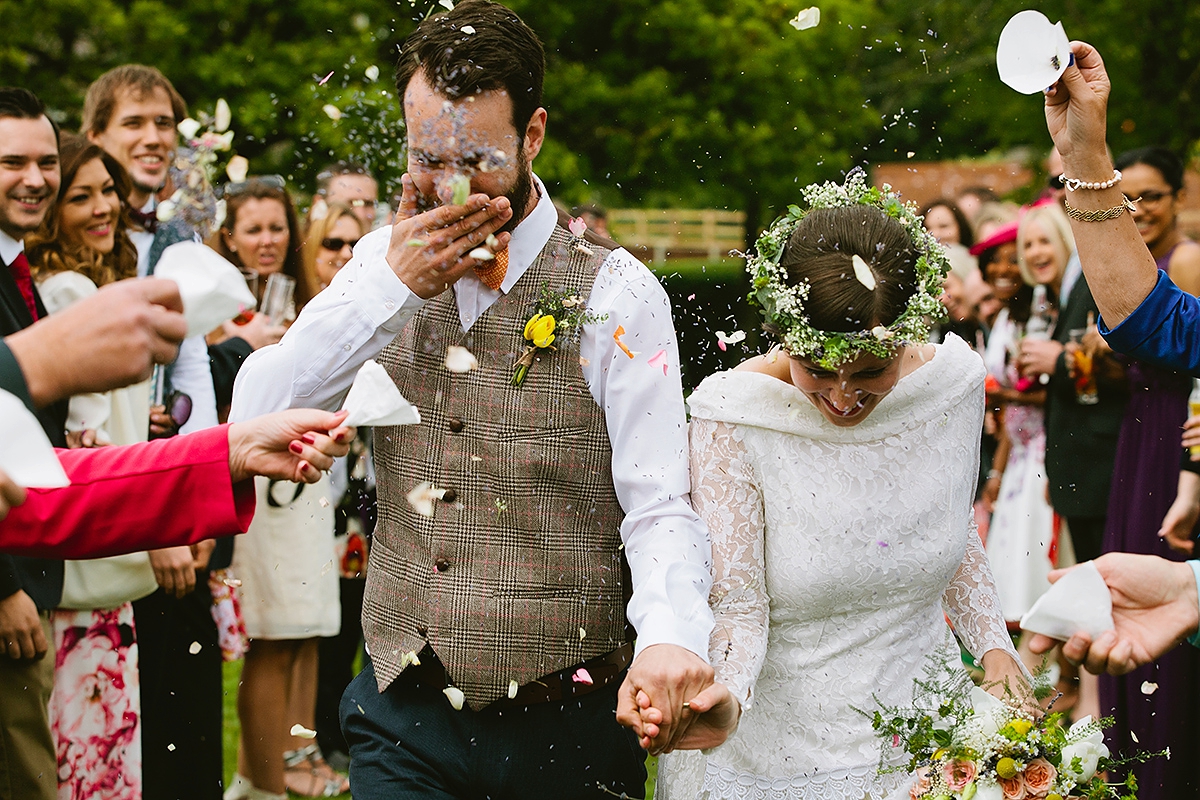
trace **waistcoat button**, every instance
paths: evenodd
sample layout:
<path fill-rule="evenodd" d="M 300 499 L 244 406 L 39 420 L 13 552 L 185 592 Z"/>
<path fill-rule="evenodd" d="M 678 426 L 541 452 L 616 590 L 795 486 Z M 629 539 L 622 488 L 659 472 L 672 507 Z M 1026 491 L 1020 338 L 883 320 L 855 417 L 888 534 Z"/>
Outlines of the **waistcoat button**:
<path fill-rule="evenodd" d="M 454 489 L 450 488 L 445 490 L 441 498 L 443 502 L 449 503 L 453 503 L 457 498 L 457 494 Z"/>
<path fill-rule="evenodd" d="M 456 433 L 461 432 L 465 426 L 462 420 L 456 417 L 450 417 L 448 420 L 448 427 L 451 432 Z"/>
<path fill-rule="evenodd" d="M 451 565 L 449 561 L 443 558 L 444 559 L 439 559 L 435 562 L 435 566 L 438 572 L 444 572 L 448 571 Z"/>

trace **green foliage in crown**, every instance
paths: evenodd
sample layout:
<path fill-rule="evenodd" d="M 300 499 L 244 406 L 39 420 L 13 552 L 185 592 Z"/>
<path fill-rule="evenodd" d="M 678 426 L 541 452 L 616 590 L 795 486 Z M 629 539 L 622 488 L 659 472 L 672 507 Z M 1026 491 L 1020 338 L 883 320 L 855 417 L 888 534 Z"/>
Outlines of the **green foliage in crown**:
<path fill-rule="evenodd" d="M 765 321 L 774 327 L 787 354 L 810 359 L 824 369 L 833 369 L 862 353 L 870 353 L 882 358 L 891 357 L 899 346 L 927 343 L 933 321 L 944 318 L 944 308 L 939 300 L 949 264 L 942 246 L 926 230 L 913 204 L 903 202 L 887 183 L 880 188 L 869 185 L 862 169 L 855 169 L 848 174 L 843 185 L 830 182 L 808 185 L 802 191 L 804 205 L 790 205 L 787 212 L 763 232 L 757 241 L 755 253 L 746 255 L 747 271 L 753 284 L 748 300 L 758 307 Z M 801 221 L 814 209 L 846 207 L 863 204 L 879 208 L 903 226 L 919 253 L 915 269 L 917 286 L 905 309 L 892 324 L 858 332 L 819 331 L 811 325 L 806 308 L 810 287 L 805 280 L 789 287 L 785 270 L 779 266 L 785 246 Z M 874 254 L 858 254 L 867 260 Z"/>

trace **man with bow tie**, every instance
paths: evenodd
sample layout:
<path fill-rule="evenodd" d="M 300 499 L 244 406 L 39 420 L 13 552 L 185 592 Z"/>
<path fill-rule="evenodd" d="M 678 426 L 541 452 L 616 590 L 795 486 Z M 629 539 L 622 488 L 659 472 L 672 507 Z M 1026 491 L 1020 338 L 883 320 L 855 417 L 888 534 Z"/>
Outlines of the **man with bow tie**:
<path fill-rule="evenodd" d="M 422 415 L 420 425 L 375 430 L 379 516 L 364 602 L 363 626 L 372 662 L 348 688 L 341 704 L 355 798 L 414 797 L 553 798 L 612 795 L 644 796 L 644 746 L 664 747 L 691 719 L 685 703 L 713 680 L 706 656 L 712 618 L 707 605 L 710 552 L 705 528 L 690 508 L 686 428 L 675 335 L 667 296 L 650 272 L 627 252 L 560 216 L 531 165 L 544 143 L 548 112 L 541 106 L 544 54 L 538 37 L 513 12 L 489 0 L 467 0 L 425 20 L 402 47 L 396 83 L 403 98 L 409 163 L 396 224 L 365 236 L 332 284 L 306 307 L 280 344 L 249 357 L 236 385 L 232 419 L 292 406 L 338 407 L 364 361 L 376 358 Z M 622 728 L 615 717 L 633 722 L 639 689 L 668 709 L 655 742 Z M 581 324 L 528 340 L 529 320 L 539 311 Z M 465 347 L 479 364 L 465 373 L 446 366 L 450 346 Z M 432 511 L 405 496 L 427 482 L 438 488 Z M 516 366 L 530 349 L 523 381 L 513 379 Z"/>

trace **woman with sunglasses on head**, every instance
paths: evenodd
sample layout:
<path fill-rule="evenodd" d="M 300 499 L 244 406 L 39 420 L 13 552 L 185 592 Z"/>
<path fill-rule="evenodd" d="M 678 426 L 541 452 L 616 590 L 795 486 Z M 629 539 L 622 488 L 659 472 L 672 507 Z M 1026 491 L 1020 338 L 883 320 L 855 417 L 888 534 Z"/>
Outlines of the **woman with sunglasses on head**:
<path fill-rule="evenodd" d="M 149 554 L 143 552 L 107 559 L 66 562 L 62 605 L 51 616 L 56 654 L 55 677 L 49 710 L 59 764 L 60 796 L 85 797 L 103 791 L 106 797 L 134 800 L 142 795 L 141 718 L 137 639 L 132 601 L 154 592 L 158 585 Z M 39 230 L 27 239 L 27 255 L 48 312 L 53 313 L 97 292 L 100 286 L 137 275 L 137 252 L 129 237 L 126 210 L 130 181 L 122 166 L 100 148 L 81 137 L 63 134 L 60 146 L 62 179 L 56 204 Z M 69 404 L 68 439 L 72 446 L 124 445 L 147 441 L 150 421 L 150 387 L 147 381 L 120 390 L 72 397 Z M 157 551 L 164 554 L 189 553 L 187 546 Z M 98 702 L 107 713 L 91 713 Z"/>
<path fill-rule="evenodd" d="M 255 480 L 258 497 L 254 521 L 234 549 L 231 570 L 241 584 L 241 607 L 249 640 L 237 699 L 241 731 L 236 773 L 225 800 L 281 798 L 288 791 L 304 796 L 328 796 L 348 791 L 348 781 L 330 768 L 311 741 L 288 734 L 293 723 L 314 729 L 319 637 L 335 636 L 341 627 L 337 572 L 326 567 L 335 558 L 333 509 L 328 500 L 330 488 L 328 475 L 312 486 L 281 481 Z M 311 270 L 306 269 L 301 234 L 294 206 L 280 178 L 255 177 L 225 188 L 226 218 L 209 245 L 236 265 L 258 275 L 261 294 L 271 275 L 284 274 L 295 280 L 293 317 L 317 291 Z"/>

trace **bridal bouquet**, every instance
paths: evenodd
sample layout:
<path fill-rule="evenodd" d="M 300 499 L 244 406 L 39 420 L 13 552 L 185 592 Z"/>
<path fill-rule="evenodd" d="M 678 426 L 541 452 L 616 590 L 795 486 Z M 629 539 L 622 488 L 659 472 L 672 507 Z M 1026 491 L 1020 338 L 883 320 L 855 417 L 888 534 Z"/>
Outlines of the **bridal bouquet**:
<path fill-rule="evenodd" d="M 1068 726 L 1062 713 L 1049 713 L 1038 719 L 1014 696 L 1002 700 L 958 677 L 948 677 L 946 681 L 917 680 L 912 708 L 884 708 L 871 714 L 873 727 L 883 741 L 881 772 L 908 771 L 917 775 L 909 797 L 930 800 L 1136 800 L 1136 780 L 1131 771 L 1121 784 L 1109 784 L 1100 774 L 1134 761 L 1146 761 L 1152 754 L 1142 754 L 1126 759 L 1113 759 L 1103 741 L 1103 728 L 1113 723 L 1111 718 L 1094 721 L 1088 716 Z M 906 765 L 891 766 L 897 747 L 911 756 Z"/>

